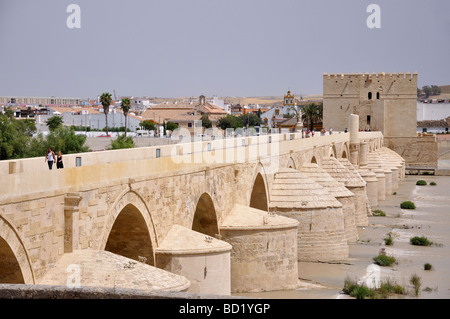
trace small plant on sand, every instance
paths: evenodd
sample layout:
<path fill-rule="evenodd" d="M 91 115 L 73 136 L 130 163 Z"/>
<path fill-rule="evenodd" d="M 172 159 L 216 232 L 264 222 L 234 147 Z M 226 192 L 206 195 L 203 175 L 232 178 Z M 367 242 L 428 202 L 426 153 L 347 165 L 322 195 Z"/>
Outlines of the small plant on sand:
<path fill-rule="evenodd" d="M 411 238 L 410 237 L 410 242 L 412 245 L 423 246 L 431 246 L 433 243 L 427 239 L 428 238 L 421 236 L 423 237 L 416 236 Z"/>
<path fill-rule="evenodd" d="M 431 187 L 432 186 L 436 186 L 437 184 L 434 182 L 430 182 Z"/>
<path fill-rule="evenodd" d="M 383 255 L 385 254 L 381 254 L 373 258 L 373 261 L 377 264 L 381 266 L 391 266 L 396 261 L 395 257 L 391 256 Z"/>
<path fill-rule="evenodd" d="M 370 288 L 363 284 L 359 284 L 355 281 L 351 280 L 348 276 L 345 280 L 344 285 L 343 292 L 357 299 L 385 299 L 393 295 L 404 295 L 405 291 L 404 287 L 395 283 L 391 282 L 389 278 L 388 278 L 381 282 L 379 288 Z"/>
<path fill-rule="evenodd" d="M 424 270 L 431 270 L 432 269 L 432 265 L 428 263 L 425 263 L 424 266 Z"/>
<path fill-rule="evenodd" d="M 393 245 L 393 238 L 391 234 L 390 233 L 387 235 L 388 236 L 383 239 L 385 243 L 385 245 L 389 246 Z"/>
<path fill-rule="evenodd" d="M 403 209 L 414 209 L 416 208 L 414 203 L 410 201 L 405 201 L 400 204 L 400 207 Z"/>
<path fill-rule="evenodd" d="M 393 195 L 397 195 L 397 192 L 393 192 Z"/>
<path fill-rule="evenodd" d="M 377 289 L 377 291 L 380 295 L 382 298 L 386 298 L 391 294 L 404 295 L 405 293 L 405 288 L 402 286 L 393 282 L 392 283 L 388 277 L 387 279 L 381 283 L 380 288 Z"/>
<path fill-rule="evenodd" d="M 415 296 L 418 296 L 420 291 L 421 283 L 421 279 L 418 275 L 414 274 L 410 277 L 410 282 L 414 287 Z"/>
<path fill-rule="evenodd" d="M 375 210 L 372 212 L 373 216 L 386 216 L 385 212 L 381 210 L 377 209 L 378 210 Z"/>
<path fill-rule="evenodd" d="M 417 186 L 426 186 L 427 184 L 427 182 L 423 180 L 418 180 L 416 183 Z"/>

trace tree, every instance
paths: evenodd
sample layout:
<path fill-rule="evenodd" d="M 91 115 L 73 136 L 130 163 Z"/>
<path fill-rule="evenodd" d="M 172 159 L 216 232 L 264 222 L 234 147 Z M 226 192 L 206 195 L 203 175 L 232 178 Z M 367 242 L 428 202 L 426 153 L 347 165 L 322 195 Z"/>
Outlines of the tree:
<path fill-rule="evenodd" d="M 53 131 L 57 129 L 58 128 L 62 127 L 63 123 L 63 118 L 55 115 L 46 120 L 45 123 L 49 128 L 50 131 Z"/>
<path fill-rule="evenodd" d="M 220 118 L 219 119 L 217 123 L 217 127 L 222 128 L 220 129 L 225 130 L 228 128 L 234 128 L 232 129 L 240 128 L 244 126 L 242 122 L 239 119 L 239 118 L 229 114 L 224 117 Z"/>
<path fill-rule="evenodd" d="M 60 150 L 65 154 L 86 152 L 90 149 L 85 145 L 86 137 L 83 135 L 76 135 L 74 130 L 66 127 L 60 126 L 51 131 L 49 135 L 45 137 L 41 134 L 34 138 L 33 135 L 36 131 L 36 127 L 33 120 L 17 120 L 8 113 L 0 116 L 0 160 L 22 158 L 36 157 L 45 156 L 48 146 L 55 150 Z"/>
<path fill-rule="evenodd" d="M 100 98 L 100 101 L 103 107 L 104 112 L 106 121 L 106 134 L 108 137 L 108 118 L 109 108 L 111 104 L 112 100 L 112 97 L 110 93 L 106 92 L 102 94 Z"/>
<path fill-rule="evenodd" d="M 18 149 L 18 146 L 23 145 L 26 141 L 26 136 L 22 135 L 18 127 L 17 122 L 13 117 L 6 114 L 0 115 L 0 160 L 4 160 L 14 158 L 20 158 L 22 150 Z"/>
<path fill-rule="evenodd" d="M 422 89 L 422 90 L 426 96 L 427 99 L 432 93 L 432 91 L 430 87 L 428 86 L 424 86 Z"/>
<path fill-rule="evenodd" d="M 45 150 L 49 147 L 56 151 L 60 151 L 64 154 L 72 154 L 77 153 L 88 152 L 89 148 L 85 144 L 86 140 L 86 136 L 82 135 L 76 135 L 74 128 L 60 127 L 50 133 L 46 138 L 43 145 L 44 146 L 43 151 L 45 155 Z"/>
<path fill-rule="evenodd" d="M 124 114 L 125 118 L 125 137 L 127 133 L 127 116 L 129 111 L 131 107 L 131 103 L 130 99 L 126 98 L 123 98 L 121 104 L 121 108 Z"/>
<path fill-rule="evenodd" d="M 178 125 L 173 122 L 168 121 L 165 126 L 165 129 L 167 130 L 174 131 L 177 127 L 178 129 Z"/>
<path fill-rule="evenodd" d="M 298 110 L 297 106 L 291 106 L 291 110 L 293 110 L 295 114 L 294 116 L 294 113 L 292 117 L 295 116 L 298 122 L 298 120 L 299 120 L 301 116 L 301 112 L 299 112 L 299 108 Z M 291 114 L 293 113 L 288 113 Z"/>
<path fill-rule="evenodd" d="M 213 127 L 212 126 L 212 122 L 209 118 L 208 114 L 203 114 L 200 119 L 202 123 L 202 127 L 206 128 L 205 129 Z"/>
<path fill-rule="evenodd" d="M 128 137 L 124 135 L 119 135 L 116 140 L 111 141 L 110 147 L 106 148 L 109 149 L 119 149 L 134 148 L 135 146 L 134 142 L 131 136 Z"/>
<path fill-rule="evenodd" d="M 243 125 L 239 127 L 242 127 L 246 126 L 250 127 L 259 126 L 261 123 L 261 118 L 254 114 L 246 113 L 248 114 L 243 114 L 238 116 L 239 122 Z"/>
<path fill-rule="evenodd" d="M 141 126 L 146 130 L 156 130 L 156 126 L 154 121 L 150 120 L 145 120 L 141 122 L 140 125 Z"/>
<path fill-rule="evenodd" d="M 432 90 L 431 94 L 434 95 L 439 95 L 441 92 L 441 90 L 439 86 L 435 85 L 431 85 L 431 92 Z"/>
<path fill-rule="evenodd" d="M 302 108 L 302 119 L 304 123 L 308 123 L 310 127 L 310 130 L 313 130 L 314 126 L 315 123 L 319 123 L 322 119 L 323 115 L 323 104 L 321 103 L 319 104 L 311 103 Z"/>
<path fill-rule="evenodd" d="M 422 90 L 418 88 L 417 89 L 417 97 L 420 97 L 421 93 L 422 95 Z"/>

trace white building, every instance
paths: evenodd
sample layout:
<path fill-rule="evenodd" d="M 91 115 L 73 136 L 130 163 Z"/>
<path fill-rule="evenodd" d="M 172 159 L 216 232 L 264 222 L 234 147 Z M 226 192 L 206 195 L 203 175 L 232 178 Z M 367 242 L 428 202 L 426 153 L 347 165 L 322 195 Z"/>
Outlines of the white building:
<path fill-rule="evenodd" d="M 231 114 L 231 104 L 229 103 L 225 103 L 225 101 L 221 99 L 220 100 L 217 96 L 213 96 L 213 98 L 209 100 L 208 101 L 208 102 L 217 106 L 218 106 L 224 110 L 229 114 Z"/>
<path fill-rule="evenodd" d="M 436 100 L 430 100 L 433 102 L 429 103 L 417 102 L 417 121 L 434 120 L 440 120 L 445 119 L 450 116 L 450 102 L 447 100 L 440 103 Z"/>
<path fill-rule="evenodd" d="M 279 122 L 286 119 L 283 115 L 291 114 L 295 116 L 296 112 L 292 109 L 292 106 L 288 105 L 284 105 L 286 106 L 278 106 L 274 107 L 267 111 L 261 114 L 262 125 L 267 127 L 271 129 L 276 127 L 277 122 Z M 298 110 L 299 107 L 296 106 Z"/>
<path fill-rule="evenodd" d="M 45 123 L 47 119 L 53 116 L 58 115 L 62 116 L 64 125 L 69 126 L 77 126 L 88 127 L 91 129 L 95 129 L 102 130 L 106 125 L 105 113 L 103 113 L 103 109 L 95 110 L 89 109 L 79 109 L 75 108 L 64 110 L 60 108 L 48 115 L 38 115 L 36 118 L 36 126 L 39 131 L 47 131 L 48 129 Z M 115 108 L 110 108 L 110 111 L 108 115 L 108 128 L 119 128 L 125 126 L 125 116 L 121 111 Z M 127 128 L 132 131 L 136 131 L 136 129 L 140 127 L 140 124 L 143 119 L 134 115 L 128 114 L 127 121 Z"/>

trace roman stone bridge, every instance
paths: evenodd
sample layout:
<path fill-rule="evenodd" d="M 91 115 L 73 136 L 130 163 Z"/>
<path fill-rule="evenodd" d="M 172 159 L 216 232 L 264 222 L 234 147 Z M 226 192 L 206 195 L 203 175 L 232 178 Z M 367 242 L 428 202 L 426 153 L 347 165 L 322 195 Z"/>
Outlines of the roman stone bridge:
<path fill-rule="evenodd" d="M 348 243 L 357 239 L 356 227 L 366 225 L 372 199 L 382 198 L 402 177 L 401 159 L 383 146 L 383 135 L 379 132 L 360 132 L 354 127 L 351 132 L 305 138 L 299 133 L 238 137 L 142 148 L 65 155 L 63 170 L 48 170 L 43 157 L 0 162 L 0 283 L 14 283 L 66 285 L 70 266 L 81 265 L 81 285 L 116 285 L 129 283 L 141 289 L 179 290 L 206 293 L 227 294 L 231 292 L 287 289 L 295 287 L 301 269 L 297 269 L 297 260 L 328 260 L 345 259 L 348 255 Z M 140 273 L 132 275 L 118 272 L 139 267 Z M 388 180 L 388 165 L 397 167 Z M 117 267 L 106 266 L 113 259 Z"/>

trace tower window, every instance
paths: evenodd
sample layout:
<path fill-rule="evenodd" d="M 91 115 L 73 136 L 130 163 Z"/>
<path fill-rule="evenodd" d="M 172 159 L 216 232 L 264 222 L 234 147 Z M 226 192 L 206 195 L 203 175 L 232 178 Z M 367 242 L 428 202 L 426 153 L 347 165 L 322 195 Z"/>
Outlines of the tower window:
<path fill-rule="evenodd" d="M 371 120 L 371 116 L 369 115 L 367 115 L 367 125 L 370 125 Z"/>
<path fill-rule="evenodd" d="M 378 101 L 380 98 L 380 92 L 377 92 L 376 97 Z"/>
<path fill-rule="evenodd" d="M 372 98 L 372 92 L 368 92 L 368 99 L 371 100 Z"/>

